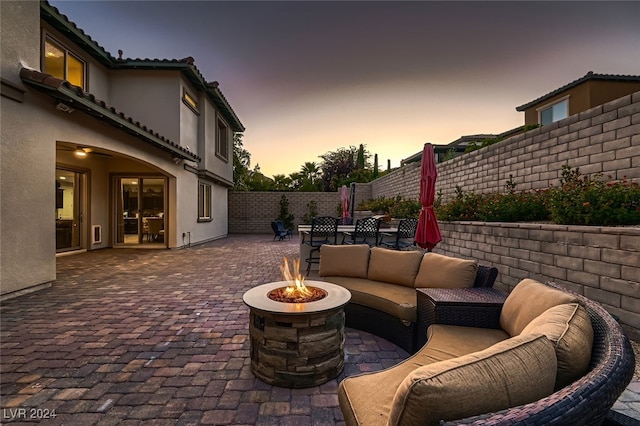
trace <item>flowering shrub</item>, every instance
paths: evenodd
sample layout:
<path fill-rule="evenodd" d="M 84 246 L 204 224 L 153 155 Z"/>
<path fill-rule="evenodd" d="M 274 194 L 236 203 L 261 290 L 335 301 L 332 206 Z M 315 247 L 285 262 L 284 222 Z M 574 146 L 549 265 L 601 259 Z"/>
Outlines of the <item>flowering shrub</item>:
<path fill-rule="evenodd" d="M 550 190 L 549 207 L 551 218 L 554 223 L 580 225 L 601 225 L 605 226 L 618 225 L 633 225 L 640 224 L 640 186 L 635 182 L 630 182 L 626 179 L 616 182 L 604 182 L 601 174 L 597 174 L 592 177 L 582 175 L 578 168 L 574 169 L 564 165 L 561 174 L 560 187 Z"/>
<path fill-rule="evenodd" d="M 626 180 L 615 182 L 604 182 L 601 174 L 591 177 L 582 175 L 579 170 L 563 165 L 561 173 L 560 186 L 546 190 L 528 191 L 516 191 L 512 175 L 506 183 L 504 193 L 477 194 L 473 192 L 464 192 L 458 185 L 454 198 L 446 203 L 442 203 L 442 194 L 438 193 L 434 206 L 437 218 L 443 221 L 485 221 L 489 222 L 550 221 L 557 224 L 614 226 L 618 225 L 640 225 L 640 184 Z M 400 196 L 392 198 L 381 197 L 359 204 L 359 209 L 385 213 L 397 218 L 406 217 L 418 217 L 421 206 L 418 200 L 405 200 Z"/>

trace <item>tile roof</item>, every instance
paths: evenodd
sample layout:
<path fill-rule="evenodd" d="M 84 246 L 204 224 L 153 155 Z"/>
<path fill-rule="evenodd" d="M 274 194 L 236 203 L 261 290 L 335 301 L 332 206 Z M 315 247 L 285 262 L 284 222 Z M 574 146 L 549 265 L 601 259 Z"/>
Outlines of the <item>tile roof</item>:
<path fill-rule="evenodd" d="M 551 92 L 523 105 L 516 107 L 516 110 L 520 112 L 524 111 L 532 106 L 537 104 L 558 94 L 589 80 L 610 81 L 624 81 L 622 82 L 636 81 L 640 82 L 640 76 L 628 75 L 598 74 L 590 70 L 586 75 L 567 84 Z"/>
<path fill-rule="evenodd" d="M 46 93 L 62 102 L 71 108 L 76 109 L 93 116 L 143 140 L 171 153 L 172 155 L 192 161 L 200 161 L 201 159 L 198 155 L 162 136 L 151 129 L 100 100 L 90 93 L 84 91 L 79 87 L 73 85 L 66 81 L 32 69 L 20 68 L 20 79 L 26 84 Z"/>
<path fill-rule="evenodd" d="M 141 69 L 152 70 L 157 69 L 181 71 L 190 82 L 197 89 L 206 93 L 227 120 L 234 132 L 243 132 L 245 128 L 224 95 L 220 91 L 218 81 L 207 82 L 196 66 L 194 58 L 188 57 L 181 59 L 115 58 L 74 23 L 70 20 L 55 7 L 49 4 L 47 0 L 40 0 L 41 18 L 54 27 L 82 48 L 95 59 L 110 70 L 127 69 Z"/>

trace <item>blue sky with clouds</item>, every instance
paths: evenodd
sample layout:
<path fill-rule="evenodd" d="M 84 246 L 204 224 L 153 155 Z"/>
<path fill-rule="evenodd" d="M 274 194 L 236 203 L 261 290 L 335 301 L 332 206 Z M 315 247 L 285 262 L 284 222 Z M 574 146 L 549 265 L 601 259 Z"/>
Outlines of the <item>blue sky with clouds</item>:
<path fill-rule="evenodd" d="M 421 150 L 424 143 L 446 144 L 464 135 L 501 132 L 523 124 L 525 118 L 515 108 L 585 75 L 587 72 L 640 75 L 640 2 L 570 2 L 294 1 L 78 1 L 58 0 L 50 2 L 115 57 L 121 48 L 125 57 L 171 59 L 193 56 L 197 67 L 208 81 L 216 81 L 245 126 L 244 145 L 252 155 L 252 166 L 258 164 L 267 176 L 296 172 L 306 160 L 320 162 L 319 155 L 350 145 L 366 144 L 368 151 L 379 154 L 380 164 L 398 166 L 401 160 Z"/>

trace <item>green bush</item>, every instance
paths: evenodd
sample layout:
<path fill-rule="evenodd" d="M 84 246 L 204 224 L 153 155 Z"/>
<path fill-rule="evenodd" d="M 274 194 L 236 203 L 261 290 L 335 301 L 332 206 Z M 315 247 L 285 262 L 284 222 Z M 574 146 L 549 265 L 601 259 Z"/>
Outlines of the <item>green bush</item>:
<path fill-rule="evenodd" d="M 360 203 L 357 208 L 360 210 L 369 210 L 375 213 L 387 214 L 395 218 L 416 218 L 419 216 L 421 205 L 419 201 L 410 199 L 406 200 L 399 196 L 388 198 L 383 196 L 375 199 L 371 199 Z"/>
<path fill-rule="evenodd" d="M 604 182 L 601 174 L 593 177 L 584 176 L 576 169 L 564 165 L 561 172 L 560 187 L 542 191 L 524 192 L 516 192 L 512 177 L 506 181 L 506 193 L 476 194 L 472 192 L 465 193 L 457 186 L 455 198 L 446 203 L 435 202 L 436 217 L 444 221 L 457 221 L 466 220 L 511 222 L 526 221 L 545 221 L 550 220 L 554 223 L 572 225 L 595 225 L 608 226 L 640 224 L 640 186 L 636 183 L 625 180 L 617 182 Z"/>
<path fill-rule="evenodd" d="M 604 182 L 601 174 L 597 174 L 592 177 L 582 175 L 578 168 L 572 169 L 565 164 L 561 173 L 560 187 L 550 190 L 549 207 L 552 221 L 559 224 L 611 226 L 616 225 L 633 225 L 640 224 L 640 186 L 636 183 L 625 180 L 616 182 Z"/>

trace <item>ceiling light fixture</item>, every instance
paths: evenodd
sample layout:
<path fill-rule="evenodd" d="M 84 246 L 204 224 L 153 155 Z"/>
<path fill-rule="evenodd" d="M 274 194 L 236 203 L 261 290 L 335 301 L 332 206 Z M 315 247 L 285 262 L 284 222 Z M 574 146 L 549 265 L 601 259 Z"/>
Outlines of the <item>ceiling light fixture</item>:
<path fill-rule="evenodd" d="M 80 158 L 84 158 L 87 156 L 87 152 L 82 149 L 79 148 L 74 151 L 75 156 Z"/>

